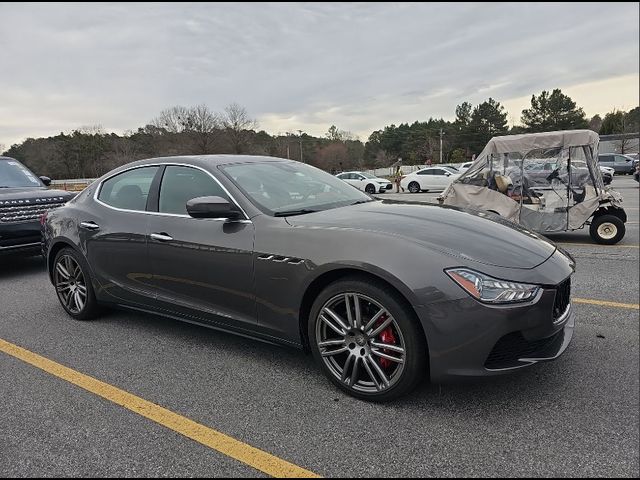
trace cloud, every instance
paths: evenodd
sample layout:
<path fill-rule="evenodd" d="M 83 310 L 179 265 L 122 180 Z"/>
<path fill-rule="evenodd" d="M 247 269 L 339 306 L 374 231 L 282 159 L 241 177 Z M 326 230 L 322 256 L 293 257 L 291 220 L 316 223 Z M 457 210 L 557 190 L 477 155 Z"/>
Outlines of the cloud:
<path fill-rule="evenodd" d="M 529 4 L 295 3 L 191 4 L 5 4 L 0 4 L 0 66 L 0 143 L 8 145 L 30 136 L 55 134 L 81 125 L 96 124 L 118 132 L 142 126 L 167 106 L 205 103 L 216 111 L 235 101 L 245 106 L 264 128 L 273 133 L 300 128 L 321 135 L 333 123 L 366 139 L 371 131 L 391 124 L 435 117 L 453 118 L 455 106 L 463 101 L 481 102 L 490 96 L 520 110 L 528 105 L 517 103 L 544 89 L 564 88 L 599 82 L 602 92 L 582 96 L 587 114 L 604 113 L 606 108 L 637 102 L 639 59 L 638 4 L 580 4 Z M 636 96 L 627 88 L 607 88 L 622 79 L 635 87 Z M 521 111 L 508 111 L 517 121 Z"/>

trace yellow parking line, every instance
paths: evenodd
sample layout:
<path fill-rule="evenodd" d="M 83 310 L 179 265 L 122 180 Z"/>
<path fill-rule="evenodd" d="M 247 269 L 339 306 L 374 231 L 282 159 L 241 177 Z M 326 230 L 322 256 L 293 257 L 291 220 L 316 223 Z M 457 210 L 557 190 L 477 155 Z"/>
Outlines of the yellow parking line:
<path fill-rule="evenodd" d="M 574 303 L 578 303 L 596 305 L 614 307 L 619 308 L 636 309 L 636 310 L 640 309 L 640 304 L 631 304 L 614 302 L 598 300 L 590 299 L 576 298 L 571 299 Z"/>
<path fill-rule="evenodd" d="M 320 478 L 318 475 L 196 422 L 125 391 L 57 363 L 4 340 L 0 338 L 0 351 L 19 359 L 63 380 L 64 380 L 125 408 L 221 453 L 274 477 Z"/>
<path fill-rule="evenodd" d="M 601 247 L 608 248 L 633 248 L 638 249 L 640 246 L 638 245 L 605 245 L 594 243 L 583 243 L 561 242 L 555 242 L 563 247 L 568 246 L 596 247 L 601 248 Z"/>

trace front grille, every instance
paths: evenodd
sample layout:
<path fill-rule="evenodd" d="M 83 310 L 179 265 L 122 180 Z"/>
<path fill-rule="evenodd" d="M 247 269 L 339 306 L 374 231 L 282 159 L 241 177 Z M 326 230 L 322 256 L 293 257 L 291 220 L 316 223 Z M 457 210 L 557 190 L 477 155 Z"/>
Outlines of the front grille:
<path fill-rule="evenodd" d="M 386 184 L 386 187 L 384 187 L 388 190 L 392 189 L 392 185 L 390 184 Z"/>
<path fill-rule="evenodd" d="M 52 209 L 62 206 L 64 202 L 56 202 L 6 206 L 0 207 L 0 224 L 5 223 L 12 223 L 36 220 L 44 213 Z"/>
<path fill-rule="evenodd" d="M 553 310 L 553 318 L 554 322 L 560 318 L 565 312 L 570 303 L 571 285 L 571 279 L 570 277 L 556 287 L 556 292 Z"/>
<path fill-rule="evenodd" d="M 561 347 L 564 340 L 564 329 L 550 337 L 534 341 L 528 341 L 523 337 L 521 332 L 514 332 L 503 337 L 498 341 L 489 355 L 485 363 L 485 367 L 489 369 L 499 369 L 515 367 L 521 365 L 520 358 L 547 358 L 554 357 Z"/>

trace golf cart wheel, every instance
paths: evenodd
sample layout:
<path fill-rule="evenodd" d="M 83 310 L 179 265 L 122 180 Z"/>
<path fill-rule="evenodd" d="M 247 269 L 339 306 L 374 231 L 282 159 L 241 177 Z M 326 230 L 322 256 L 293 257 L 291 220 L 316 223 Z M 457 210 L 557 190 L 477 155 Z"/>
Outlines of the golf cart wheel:
<path fill-rule="evenodd" d="M 408 189 L 410 193 L 419 193 L 421 189 L 419 183 L 415 182 L 411 182 L 408 186 Z"/>
<path fill-rule="evenodd" d="M 365 188 L 365 192 L 369 194 L 375 194 L 376 192 L 375 186 L 372 184 L 368 184 Z"/>
<path fill-rule="evenodd" d="M 590 234 L 593 240 L 599 244 L 612 245 L 618 243 L 624 236 L 626 231 L 624 222 L 619 217 L 612 215 L 601 215 L 594 218 L 590 226 Z"/>

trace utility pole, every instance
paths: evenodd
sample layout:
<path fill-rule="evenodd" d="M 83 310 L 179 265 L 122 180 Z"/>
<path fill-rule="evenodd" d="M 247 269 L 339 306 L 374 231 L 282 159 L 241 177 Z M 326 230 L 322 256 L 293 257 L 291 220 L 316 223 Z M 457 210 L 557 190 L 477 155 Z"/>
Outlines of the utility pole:
<path fill-rule="evenodd" d="M 300 147 L 300 161 L 303 162 L 303 157 L 302 140 L 302 135 L 303 131 L 302 130 L 298 130 L 300 137 L 299 135 Z"/>
<path fill-rule="evenodd" d="M 287 159 L 290 159 L 290 147 L 289 143 L 290 141 L 290 137 L 291 133 L 290 132 L 286 132 L 287 146 Z"/>
<path fill-rule="evenodd" d="M 441 127 L 440 132 L 440 152 L 439 163 L 442 164 L 442 158 L 443 140 L 443 130 Z"/>

